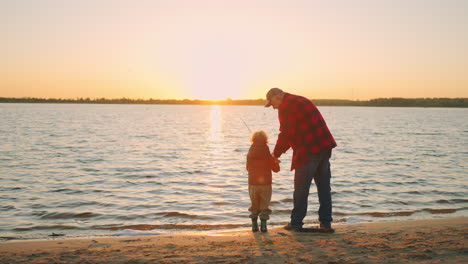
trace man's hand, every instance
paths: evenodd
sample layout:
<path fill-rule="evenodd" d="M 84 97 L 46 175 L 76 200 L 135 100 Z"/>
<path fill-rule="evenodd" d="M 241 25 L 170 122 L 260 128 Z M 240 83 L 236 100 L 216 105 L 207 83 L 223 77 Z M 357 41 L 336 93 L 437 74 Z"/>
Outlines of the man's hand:
<path fill-rule="evenodd" d="M 278 164 L 282 162 L 277 158 L 279 157 L 276 157 L 273 153 L 271 154 L 274 161 L 274 162 Z"/>
<path fill-rule="evenodd" d="M 272 161 L 271 167 L 272 171 L 277 173 L 278 172 L 280 171 L 280 167 L 279 163 L 281 162 L 272 152 L 272 156 L 271 163 Z"/>

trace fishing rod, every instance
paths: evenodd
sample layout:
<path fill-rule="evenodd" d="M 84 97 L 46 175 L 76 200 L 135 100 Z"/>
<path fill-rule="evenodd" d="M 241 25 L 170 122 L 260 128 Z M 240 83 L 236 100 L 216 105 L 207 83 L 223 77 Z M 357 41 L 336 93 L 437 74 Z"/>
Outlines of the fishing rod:
<path fill-rule="evenodd" d="M 240 117 L 239 117 L 244 124 L 247 129 L 248 129 L 250 133 L 252 133 L 251 129 L 250 129 L 244 120 Z"/>

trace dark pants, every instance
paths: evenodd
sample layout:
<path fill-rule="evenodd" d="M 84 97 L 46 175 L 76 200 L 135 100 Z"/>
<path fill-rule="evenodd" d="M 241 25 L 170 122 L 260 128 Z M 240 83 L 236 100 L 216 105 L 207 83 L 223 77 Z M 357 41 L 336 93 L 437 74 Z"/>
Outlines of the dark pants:
<path fill-rule="evenodd" d="M 312 155 L 304 165 L 295 169 L 294 188 L 294 193 L 293 197 L 294 201 L 294 207 L 291 216 L 291 225 L 297 227 L 302 227 L 304 218 L 306 216 L 308 204 L 308 197 L 311 183 L 313 178 L 316 185 L 317 189 L 320 206 L 318 212 L 319 216 L 319 220 L 321 223 L 328 224 L 332 221 L 332 205 L 330 181 L 331 177 L 330 163 L 329 160 L 331 156 L 331 150 L 325 150 L 318 154 Z"/>

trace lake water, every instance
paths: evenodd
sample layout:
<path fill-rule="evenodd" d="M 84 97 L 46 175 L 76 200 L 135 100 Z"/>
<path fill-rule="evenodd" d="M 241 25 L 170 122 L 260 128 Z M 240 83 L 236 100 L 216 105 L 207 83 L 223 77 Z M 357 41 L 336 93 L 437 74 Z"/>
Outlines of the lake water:
<path fill-rule="evenodd" d="M 224 228 L 248 227 L 249 201 L 245 163 L 250 134 L 241 119 L 253 130 L 264 129 L 270 136 L 270 149 L 273 150 L 279 126 L 276 110 L 259 106 L 132 105 L 24 104 L 0 104 L 0 236 L 20 238 L 45 238 L 53 233 L 71 236 L 122 234 L 136 230 L 153 233 Z M 468 109 L 420 108 L 319 107 L 339 145 L 332 154 L 332 179 L 333 215 L 336 223 L 346 223 L 460 216 L 467 216 L 468 117 Z M 282 172 L 274 174 L 271 225 L 282 225 L 288 222 L 292 206 L 293 172 L 289 171 L 292 149 L 282 157 Z M 315 187 L 312 185 L 306 225 L 316 224 L 318 204 Z"/>

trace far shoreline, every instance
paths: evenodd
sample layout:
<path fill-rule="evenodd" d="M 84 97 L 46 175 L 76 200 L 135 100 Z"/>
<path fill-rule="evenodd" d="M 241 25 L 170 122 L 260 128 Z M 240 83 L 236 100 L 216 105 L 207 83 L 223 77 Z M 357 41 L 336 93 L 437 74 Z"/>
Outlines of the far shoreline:
<path fill-rule="evenodd" d="M 81 98 L 73 99 L 51 98 L 30 98 L 32 97 L 16 98 L 0 97 L 0 103 L 37 103 L 60 104 L 131 104 L 154 105 L 243 105 L 258 106 L 266 104 L 264 99 L 239 99 L 214 100 L 184 99 L 139 99 L 121 98 L 117 99 L 95 98 Z M 377 99 L 363 100 L 327 99 L 309 99 L 318 106 L 345 106 L 368 107 L 411 107 L 434 108 L 468 108 L 468 98 L 375 98 Z"/>

